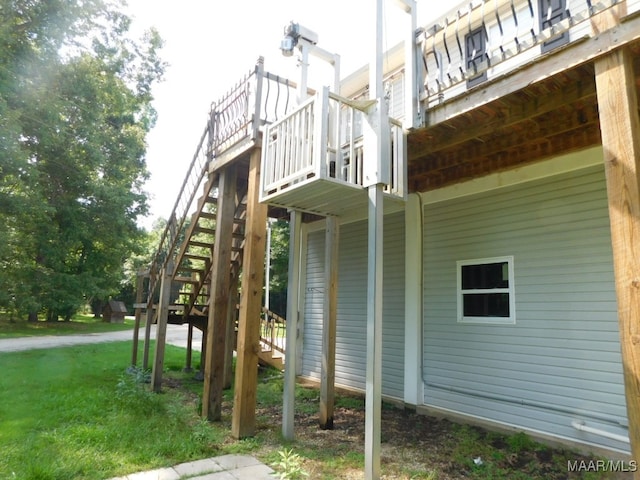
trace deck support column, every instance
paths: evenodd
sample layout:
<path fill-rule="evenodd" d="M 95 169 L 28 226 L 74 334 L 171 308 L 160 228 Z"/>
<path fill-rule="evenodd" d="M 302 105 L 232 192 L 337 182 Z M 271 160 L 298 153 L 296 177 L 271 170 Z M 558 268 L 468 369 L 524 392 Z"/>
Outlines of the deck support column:
<path fill-rule="evenodd" d="M 192 365 L 193 343 L 193 324 L 190 322 L 188 325 L 187 350 L 186 353 L 185 366 L 183 369 L 184 372 L 192 372 Z"/>
<path fill-rule="evenodd" d="M 146 274 L 145 270 L 137 271 L 136 286 L 135 315 L 133 335 L 132 357 L 130 366 L 135 367 L 137 364 L 139 336 L 139 330 L 141 321 L 144 280 Z"/>
<path fill-rule="evenodd" d="M 232 387 L 233 369 L 233 353 L 235 349 L 236 338 L 235 337 L 236 333 L 235 330 L 237 314 L 238 296 L 238 271 L 235 271 L 232 275 L 229 296 L 226 330 L 224 376 L 224 389 L 228 389 Z"/>
<path fill-rule="evenodd" d="M 383 184 L 376 184 L 368 188 L 369 201 L 368 238 L 368 275 L 367 298 L 367 351 L 365 418 L 365 479 L 370 480 L 380 479 L 381 409 L 382 357 L 383 260 Z"/>
<path fill-rule="evenodd" d="M 232 434 L 236 439 L 255 435 L 255 418 L 259 340 L 262 302 L 266 240 L 267 206 L 259 203 L 261 149 L 255 149 L 251 155 L 249 168 L 245 238 L 238 333 L 237 359 L 234 394 L 234 404 L 232 422 Z"/>
<path fill-rule="evenodd" d="M 174 265 L 171 259 L 161 273 L 162 276 L 161 281 L 159 303 L 156 331 L 156 343 L 154 355 L 154 360 L 152 372 L 151 385 L 152 390 L 157 393 L 161 391 L 162 376 L 164 364 L 164 357 L 166 342 L 166 335 L 172 282 Z"/>
<path fill-rule="evenodd" d="M 420 195 L 412 193 L 408 196 L 405 208 L 405 252 L 405 256 L 405 331 L 404 354 L 404 402 L 409 405 L 419 405 L 424 403 L 424 382 L 422 376 L 422 347 L 423 343 L 422 332 L 422 297 L 423 275 L 423 218 L 422 211 L 423 207 Z"/>
<path fill-rule="evenodd" d="M 637 247 L 640 236 L 640 123 L 633 65 L 633 57 L 627 49 L 619 49 L 595 62 L 596 83 L 603 147 L 610 221 L 620 336 L 630 441 L 632 458 L 640 461 L 640 252 Z M 636 472 L 634 478 L 639 479 L 640 473 Z"/>
<path fill-rule="evenodd" d="M 363 126 L 364 140 L 364 178 L 363 185 L 368 189 L 368 257 L 366 355 L 367 362 L 366 373 L 365 430 L 365 465 L 364 474 L 366 480 L 378 480 L 380 476 L 381 427 L 382 340 L 383 286 L 383 260 L 384 186 L 391 181 L 391 169 L 390 126 L 382 79 L 383 71 L 383 0 L 377 0 L 372 41 L 375 46 L 374 53 L 369 70 L 369 98 L 376 101 L 371 107 Z"/>
<path fill-rule="evenodd" d="M 325 242 L 324 299 L 321 372 L 320 401 L 319 423 L 321 429 L 333 429 L 333 424 L 335 389 L 335 367 L 336 345 L 338 265 L 339 222 L 336 217 L 329 216 L 326 219 Z"/>
<path fill-rule="evenodd" d="M 299 312 L 301 244 L 301 229 L 302 225 L 300 212 L 294 210 L 290 212 L 289 231 L 290 229 L 287 297 L 285 363 L 284 387 L 283 396 L 283 423 L 282 430 L 283 438 L 291 442 L 294 438 L 295 389 L 297 364 L 298 322 Z"/>
<path fill-rule="evenodd" d="M 151 326 L 153 319 L 154 313 L 153 302 L 151 298 L 149 300 L 150 305 L 148 304 L 146 313 L 145 330 L 144 334 L 143 357 L 142 369 L 145 371 L 148 370 L 149 366 L 150 341 L 151 333 Z M 149 296 L 151 296 L 153 292 L 149 292 Z"/>
<path fill-rule="evenodd" d="M 216 229 L 212 262 L 211 267 L 211 291 L 207 331 L 207 347 L 205 359 L 205 372 L 202 408 L 202 416 L 211 421 L 217 421 L 221 419 L 224 379 L 225 349 L 231 270 L 231 258 L 235 209 L 236 182 L 237 178 L 235 165 L 229 165 L 221 171 L 218 182 L 218 197 L 216 217 Z"/>

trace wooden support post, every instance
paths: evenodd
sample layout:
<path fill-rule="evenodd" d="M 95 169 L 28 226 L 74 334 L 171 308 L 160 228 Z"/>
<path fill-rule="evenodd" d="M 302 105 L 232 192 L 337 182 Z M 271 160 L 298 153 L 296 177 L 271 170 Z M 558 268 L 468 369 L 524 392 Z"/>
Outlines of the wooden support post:
<path fill-rule="evenodd" d="M 185 372 L 191 372 L 192 368 L 193 338 L 193 324 L 189 322 L 188 327 L 188 331 L 187 346 L 185 366 L 183 370 Z"/>
<path fill-rule="evenodd" d="M 620 336 L 629 432 L 632 458 L 640 461 L 640 251 L 637 246 L 640 235 L 640 123 L 632 54 L 624 49 L 619 49 L 595 62 L 596 83 L 604 156 L 612 243 Z M 636 472 L 634 478 L 640 478 L 640 473 Z"/>
<path fill-rule="evenodd" d="M 232 434 L 236 439 L 255 435 L 255 418 L 260 320 L 262 301 L 266 238 L 267 206 L 259 203 L 260 179 L 260 148 L 252 151 L 249 169 L 245 239 L 238 334 L 237 359 L 234 394 L 234 405 L 232 421 Z"/>
<path fill-rule="evenodd" d="M 199 371 L 196 374 L 196 379 L 200 380 L 204 380 L 204 372 L 206 360 L 207 344 L 207 328 L 205 324 L 202 334 L 201 342 L 200 363 Z"/>
<path fill-rule="evenodd" d="M 153 321 L 154 313 L 154 309 L 152 305 L 150 308 L 148 304 L 146 316 L 145 330 L 143 352 L 143 365 L 142 367 L 144 371 L 148 370 L 149 366 L 150 337 L 151 335 L 151 325 Z M 151 291 L 148 295 L 152 295 Z"/>
<path fill-rule="evenodd" d="M 137 363 L 139 336 L 139 330 L 141 321 L 142 309 L 138 306 L 142 304 L 145 273 L 145 271 L 138 271 L 136 281 L 136 303 L 134 324 L 132 353 L 131 366 L 135 367 Z"/>
<path fill-rule="evenodd" d="M 152 373 L 151 384 L 152 390 L 157 393 L 161 391 L 162 376 L 164 365 L 164 357 L 166 342 L 166 334 L 168 318 L 172 279 L 173 275 L 173 262 L 169 261 L 165 269 L 162 273 L 161 285 L 156 332 L 156 343 Z"/>
<path fill-rule="evenodd" d="M 289 244 L 289 253 L 287 299 L 285 362 L 285 369 L 283 399 L 283 421 L 282 432 L 284 439 L 290 441 L 294 439 L 295 386 L 296 382 L 297 348 L 298 318 L 299 314 L 300 274 L 301 217 L 301 213 L 295 210 L 290 212 L 289 233 L 290 237 Z"/>
<path fill-rule="evenodd" d="M 238 274 L 237 272 L 232 275 L 229 298 L 226 329 L 225 352 L 224 377 L 224 389 L 228 389 L 232 387 L 233 373 L 233 353 L 235 349 L 235 331 L 237 314 L 238 294 Z"/>
<path fill-rule="evenodd" d="M 320 402 L 319 423 L 321 429 L 333 429 L 333 419 L 335 392 L 335 366 L 336 344 L 337 304 L 338 260 L 339 225 L 337 217 L 328 216 L 326 220 L 325 243 L 324 299 L 321 372 Z"/>
<path fill-rule="evenodd" d="M 218 196 L 216 219 L 216 230 L 211 271 L 211 290 L 207 334 L 207 351 L 205 359 L 205 372 L 202 408 L 202 416 L 212 421 L 221 420 L 224 379 L 225 345 L 227 326 L 227 314 L 229 302 L 229 293 L 231 270 L 231 260 L 235 206 L 236 184 L 237 178 L 235 165 L 231 164 L 222 170 L 219 177 Z"/>

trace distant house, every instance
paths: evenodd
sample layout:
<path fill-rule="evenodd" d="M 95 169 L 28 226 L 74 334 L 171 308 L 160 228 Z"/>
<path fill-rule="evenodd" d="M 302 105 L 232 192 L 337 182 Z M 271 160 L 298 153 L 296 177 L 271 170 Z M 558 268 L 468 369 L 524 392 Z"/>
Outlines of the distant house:
<path fill-rule="evenodd" d="M 127 309 L 123 301 L 110 300 L 106 305 L 103 310 L 103 321 L 111 323 L 124 323 L 124 318 L 127 313 Z"/>

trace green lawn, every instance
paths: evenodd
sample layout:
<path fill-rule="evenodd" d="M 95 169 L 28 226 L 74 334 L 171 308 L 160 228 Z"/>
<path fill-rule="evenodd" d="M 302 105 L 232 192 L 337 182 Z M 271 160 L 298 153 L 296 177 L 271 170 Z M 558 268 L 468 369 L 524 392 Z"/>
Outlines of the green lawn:
<path fill-rule="evenodd" d="M 220 431 L 201 421 L 197 414 L 197 398 L 187 398 L 185 393 L 171 391 L 161 395 L 152 394 L 124 371 L 131 347 L 130 341 L 106 344 L 0 354 L 0 453 L 0 479 L 36 480 L 102 479 L 137 471 L 210 456 L 217 453 Z M 184 350 L 167 346 L 165 365 L 168 369 L 180 369 L 184 362 Z"/>
<path fill-rule="evenodd" d="M 360 396 L 336 394 L 336 429 L 331 432 L 319 430 L 317 420 L 319 393 L 316 388 L 296 387 L 296 442 L 283 442 L 280 434 L 283 382 L 282 373 L 271 369 L 261 369 L 257 389 L 256 436 L 237 442 L 230 435 L 232 390 L 225 390 L 222 421 L 213 423 L 202 420 L 199 415 L 203 384 L 182 370 L 186 350 L 166 345 L 163 394 L 151 393 L 145 381 L 149 375 L 126 373 L 132 342 L 111 343 L 0 354 L 0 479 L 37 480 L 99 480 L 228 453 L 245 453 L 254 455 L 269 465 L 288 463 L 289 471 L 298 464 L 314 478 L 331 479 L 360 478 L 364 460 L 364 399 Z M 567 460 L 587 458 L 564 450 L 554 450 L 535 443 L 521 433 L 509 437 L 405 411 L 384 404 L 383 470 L 387 479 L 411 479 L 448 480 L 461 477 L 488 480 L 541 480 L 615 478 L 608 475 L 567 475 Z M 483 466 L 474 465 L 476 457 L 483 457 Z"/>
<path fill-rule="evenodd" d="M 134 322 L 132 319 L 125 319 L 125 323 L 107 323 L 90 315 L 77 314 L 68 322 L 61 321 L 55 322 L 37 321 L 39 322 L 28 322 L 25 320 L 11 320 L 4 314 L 0 313 L 0 338 L 13 338 L 27 336 L 54 335 L 109 332 L 129 329 L 133 328 Z"/>

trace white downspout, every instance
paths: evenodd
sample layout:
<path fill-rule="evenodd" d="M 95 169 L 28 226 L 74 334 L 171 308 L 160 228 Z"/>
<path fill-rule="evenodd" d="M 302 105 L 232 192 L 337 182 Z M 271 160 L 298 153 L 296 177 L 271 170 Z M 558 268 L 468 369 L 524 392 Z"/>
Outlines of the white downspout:
<path fill-rule="evenodd" d="M 585 421 L 579 420 L 572 421 L 572 426 L 577 430 L 596 435 L 620 442 L 629 444 L 630 442 L 629 437 L 617 434 L 585 425 Z"/>

